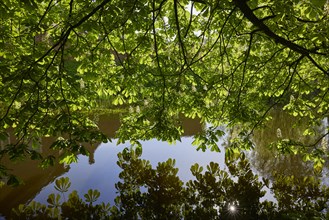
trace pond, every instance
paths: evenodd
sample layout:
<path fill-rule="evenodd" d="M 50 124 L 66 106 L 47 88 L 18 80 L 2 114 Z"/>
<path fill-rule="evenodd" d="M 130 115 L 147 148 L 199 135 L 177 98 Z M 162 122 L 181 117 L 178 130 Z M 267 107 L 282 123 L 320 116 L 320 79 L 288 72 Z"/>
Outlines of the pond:
<path fill-rule="evenodd" d="M 24 181 L 24 185 L 19 186 L 14 188 L 5 186 L 0 189 L 0 212 L 3 219 L 10 214 L 10 210 L 16 207 L 20 204 L 26 204 L 33 200 L 46 204 L 48 195 L 52 193 L 56 193 L 55 187 L 55 180 L 64 177 L 69 177 L 71 184 L 70 191 L 77 190 L 81 197 L 90 189 L 98 189 L 101 193 L 97 202 L 109 202 L 114 206 L 114 200 L 118 193 L 115 184 L 120 181 L 119 175 L 122 170 L 117 164 L 118 159 L 117 154 L 123 151 L 124 147 L 130 147 L 129 143 L 121 144 L 117 145 L 117 139 L 112 139 L 112 141 L 107 143 L 101 143 L 96 147 L 88 146 L 90 153 L 89 157 L 81 155 L 78 156 L 78 162 L 69 165 L 65 164 L 59 164 L 44 170 L 40 169 L 35 161 L 25 161 L 9 165 L 17 175 Z M 195 179 L 190 170 L 191 166 L 196 163 L 205 168 L 211 162 L 217 162 L 222 170 L 228 170 L 225 160 L 225 144 L 231 137 L 226 135 L 218 141 L 221 151 L 220 153 L 208 150 L 204 152 L 196 150 L 196 146 L 192 146 L 193 138 L 192 136 L 203 131 L 205 125 L 201 125 L 199 120 L 183 119 L 184 135 L 180 141 L 174 144 L 170 144 L 156 140 L 142 141 L 142 152 L 141 159 L 145 159 L 150 161 L 151 165 L 155 168 L 159 162 L 163 162 L 171 158 L 175 159 L 175 165 L 178 169 L 178 177 L 184 182 Z M 308 142 L 313 141 L 308 137 L 303 137 L 300 133 L 303 127 L 295 128 L 291 127 L 294 119 L 282 113 L 273 113 L 274 119 L 262 130 L 256 131 L 253 140 L 255 146 L 254 150 L 246 153 L 247 157 L 251 163 L 253 172 L 269 179 L 274 181 L 273 170 L 281 174 L 299 176 L 306 176 L 315 175 L 313 171 L 312 164 L 306 164 L 299 156 L 278 157 L 266 146 L 277 138 L 277 131 L 279 128 L 283 136 L 294 138 L 302 138 L 304 142 Z M 110 137 L 114 137 L 116 131 L 120 124 L 117 116 L 109 115 L 100 115 L 98 119 L 100 129 Z M 277 201 L 269 188 L 264 187 L 266 194 L 261 200 Z M 324 184 L 328 184 L 328 175 L 325 169 L 321 174 L 317 174 Z M 46 146 L 50 144 L 53 138 L 45 138 L 42 142 L 42 146 Z M 46 154 L 47 148 L 39 150 Z M 320 126 L 319 132 L 324 129 Z"/>

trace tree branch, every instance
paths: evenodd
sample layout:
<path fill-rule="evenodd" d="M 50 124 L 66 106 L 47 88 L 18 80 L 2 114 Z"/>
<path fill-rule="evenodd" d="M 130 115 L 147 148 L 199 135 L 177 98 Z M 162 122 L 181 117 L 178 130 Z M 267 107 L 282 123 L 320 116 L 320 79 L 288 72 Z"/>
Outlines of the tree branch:
<path fill-rule="evenodd" d="M 184 59 L 185 64 L 188 64 L 188 62 L 187 58 L 184 44 L 182 39 L 181 36 L 179 21 L 178 15 L 177 0 L 174 0 L 174 4 L 175 20 L 176 26 L 178 38 L 179 43 L 182 50 L 182 54 Z"/>
<path fill-rule="evenodd" d="M 326 70 L 317 63 L 316 62 L 311 56 L 311 54 L 323 55 L 327 55 L 322 53 L 317 52 L 314 50 L 310 50 L 303 47 L 278 35 L 271 30 L 268 26 L 264 24 L 262 20 L 257 17 L 253 12 L 253 11 L 247 4 L 247 0 L 234 0 L 235 5 L 237 6 L 247 19 L 260 29 L 260 30 L 268 36 L 273 39 L 278 43 L 285 46 L 307 58 L 320 70 L 329 77 L 329 71 Z"/>

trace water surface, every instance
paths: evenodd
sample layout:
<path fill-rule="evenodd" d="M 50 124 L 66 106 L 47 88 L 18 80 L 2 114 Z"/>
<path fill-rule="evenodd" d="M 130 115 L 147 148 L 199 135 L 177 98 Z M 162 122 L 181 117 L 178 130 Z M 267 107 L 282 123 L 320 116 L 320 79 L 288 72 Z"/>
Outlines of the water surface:
<path fill-rule="evenodd" d="M 117 165 L 117 154 L 122 151 L 125 147 L 129 147 L 129 143 L 117 145 L 117 139 L 113 139 L 112 142 L 105 143 L 101 143 L 96 146 L 86 146 L 91 153 L 89 157 L 80 155 L 78 157 L 78 163 L 74 163 L 69 165 L 62 164 L 58 164 L 45 170 L 38 168 L 38 162 L 34 161 L 27 161 L 16 163 L 10 163 L 8 160 L 8 166 L 12 168 L 14 173 L 22 178 L 25 184 L 16 188 L 4 187 L 0 189 L 0 212 L 4 215 L 8 215 L 11 209 L 19 204 L 25 204 L 34 199 L 42 203 L 46 203 L 47 198 L 50 193 L 58 193 L 54 188 L 54 180 L 61 177 L 69 177 L 72 184 L 70 190 L 77 190 L 81 197 L 90 188 L 99 190 L 102 194 L 97 202 L 109 202 L 113 205 L 113 199 L 117 196 L 115 186 L 119 179 L 118 174 L 122 171 Z M 288 175 L 313 175 L 312 164 L 305 164 L 299 156 L 276 157 L 276 153 L 268 148 L 269 143 L 278 139 L 277 134 L 279 128 L 284 136 L 303 140 L 310 143 L 315 137 L 303 137 L 302 132 L 304 125 L 297 127 L 293 127 L 295 120 L 294 118 L 279 112 L 273 112 L 274 120 L 261 130 L 255 132 L 253 139 L 255 145 L 255 149 L 247 154 L 255 172 L 270 179 L 273 178 L 272 171 L 276 171 Z M 154 169 L 159 162 L 163 162 L 171 158 L 176 159 L 176 166 L 179 170 L 178 175 L 181 180 L 185 182 L 193 178 L 189 168 L 196 162 L 201 166 L 205 166 L 212 161 L 220 164 L 221 168 L 225 169 L 223 144 L 228 137 L 224 136 L 218 143 L 222 151 L 221 153 L 208 151 L 204 152 L 196 150 L 196 147 L 191 144 L 193 140 L 191 136 L 203 131 L 204 127 L 198 120 L 193 120 L 183 119 L 184 136 L 181 141 L 173 145 L 155 140 L 142 141 L 143 151 L 141 158 L 149 160 Z M 120 125 L 118 117 L 111 115 L 102 115 L 98 117 L 99 126 L 104 133 L 113 138 L 117 129 Z M 48 147 L 55 138 L 44 138 L 40 150 L 45 155 L 49 153 Z M 269 191 L 262 200 L 266 199 L 274 201 L 273 195 Z M 319 133 L 323 133 L 326 126 L 317 128 Z M 325 172 L 322 177 L 324 182 L 329 179 Z"/>

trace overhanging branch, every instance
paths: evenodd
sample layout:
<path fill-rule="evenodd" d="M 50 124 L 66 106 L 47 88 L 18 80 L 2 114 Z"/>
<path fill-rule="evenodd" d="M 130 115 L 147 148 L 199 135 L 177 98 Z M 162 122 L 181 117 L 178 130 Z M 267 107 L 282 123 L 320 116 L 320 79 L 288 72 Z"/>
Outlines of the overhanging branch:
<path fill-rule="evenodd" d="M 327 54 L 320 53 L 313 49 L 311 50 L 303 47 L 278 35 L 271 30 L 268 26 L 264 24 L 263 20 L 258 18 L 254 13 L 252 9 L 248 6 L 247 1 L 248 0 L 234 0 L 235 5 L 237 6 L 247 19 L 260 29 L 261 31 L 271 38 L 275 40 L 275 42 L 287 47 L 296 52 L 307 58 L 322 72 L 328 76 L 329 76 L 329 71 L 320 66 L 311 56 L 311 54 L 321 55 L 325 55 Z"/>

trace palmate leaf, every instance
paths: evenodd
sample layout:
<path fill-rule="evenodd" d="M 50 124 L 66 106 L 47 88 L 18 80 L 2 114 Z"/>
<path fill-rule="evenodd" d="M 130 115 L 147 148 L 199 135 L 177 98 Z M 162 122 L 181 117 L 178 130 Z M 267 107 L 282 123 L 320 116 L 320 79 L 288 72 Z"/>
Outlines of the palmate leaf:
<path fill-rule="evenodd" d="M 48 156 L 41 161 L 40 166 L 42 168 L 46 168 L 50 166 L 54 166 L 55 160 L 56 158 L 52 155 L 50 155 Z"/>
<path fill-rule="evenodd" d="M 192 165 L 190 169 L 192 174 L 195 176 L 203 171 L 203 167 L 200 167 L 199 164 L 195 163 L 196 164 Z"/>
<path fill-rule="evenodd" d="M 31 150 L 30 153 L 30 158 L 33 160 L 42 160 L 43 159 L 42 155 L 38 152 L 34 150 Z"/>
<path fill-rule="evenodd" d="M 67 192 L 71 185 L 70 179 L 67 177 L 62 177 L 60 178 L 55 180 L 55 184 L 54 188 L 58 191 L 62 193 Z"/>
<path fill-rule="evenodd" d="M 59 163 L 66 164 L 70 164 L 74 162 L 76 163 L 78 160 L 78 156 L 73 153 L 67 152 L 63 154 L 60 157 Z"/>
<path fill-rule="evenodd" d="M 9 175 L 9 179 L 7 181 L 7 185 L 12 186 L 17 186 L 21 184 L 22 182 L 17 176 L 13 175 Z"/>
<path fill-rule="evenodd" d="M 91 204 L 96 201 L 97 201 L 98 197 L 99 199 L 100 193 L 98 190 L 95 190 L 89 189 L 87 194 L 84 195 L 85 199 L 85 201 L 90 203 Z"/>
<path fill-rule="evenodd" d="M 50 194 L 48 197 L 47 201 L 49 205 L 50 208 L 55 208 L 60 206 L 61 205 L 60 201 L 60 197 L 61 198 L 59 194 Z"/>
<path fill-rule="evenodd" d="M 106 205 L 103 201 L 101 204 L 102 211 L 106 213 L 109 213 L 111 209 L 110 203 L 106 203 Z"/>

